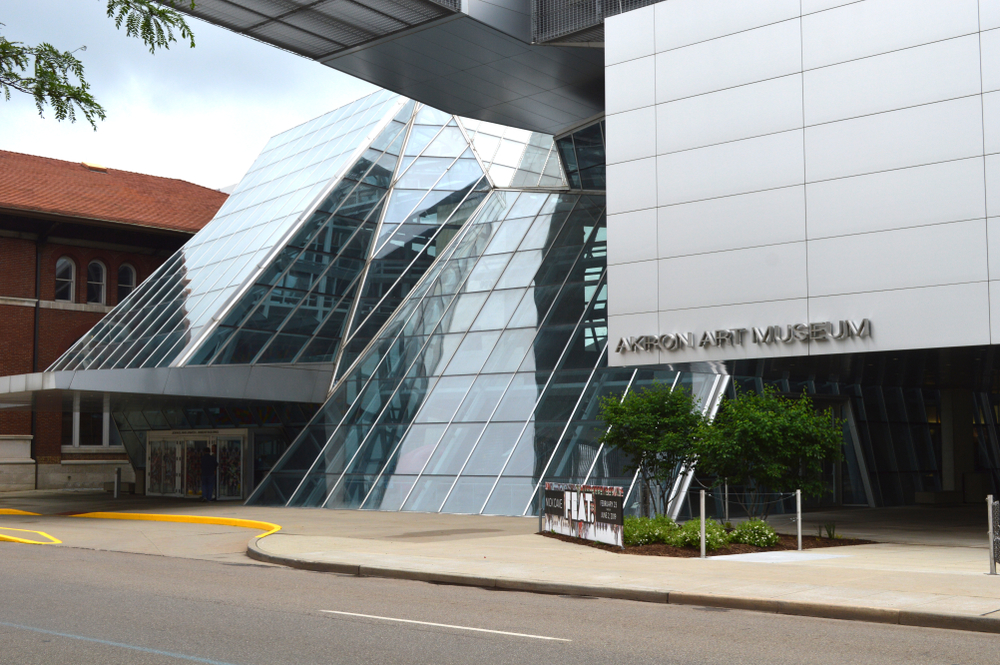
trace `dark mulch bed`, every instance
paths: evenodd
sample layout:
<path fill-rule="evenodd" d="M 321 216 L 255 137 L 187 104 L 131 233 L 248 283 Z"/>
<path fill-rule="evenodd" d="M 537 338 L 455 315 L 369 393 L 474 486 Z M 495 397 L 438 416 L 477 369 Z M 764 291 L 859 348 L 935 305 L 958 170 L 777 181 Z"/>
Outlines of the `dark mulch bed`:
<path fill-rule="evenodd" d="M 662 544 L 650 544 L 638 546 L 626 546 L 624 550 L 611 545 L 589 541 L 554 533 L 539 532 L 539 535 L 567 542 L 618 553 L 651 556 L 665 556 L 687 558 L 695 558 L 700 556 L 700 547 L 678 547 Z M 797 539 L 795 535 L 779 534 L 780 539 L 779 544 L 769 547 L 759 547 L 738 543 L 734 543 L 720 549 L 708 551 L 707 555 L 712 556 L 772 551 L 797 550 Z M 809 549 L 869 544 L 875 541 L 846 538 L 820 538 L 815 536 L 803 535 L 803 549 Z"/>

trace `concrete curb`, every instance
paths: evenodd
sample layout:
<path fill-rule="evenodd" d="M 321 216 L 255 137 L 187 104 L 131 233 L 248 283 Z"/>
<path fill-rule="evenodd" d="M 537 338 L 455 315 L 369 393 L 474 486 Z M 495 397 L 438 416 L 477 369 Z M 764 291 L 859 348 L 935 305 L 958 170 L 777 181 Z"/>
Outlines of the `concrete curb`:
<path fill-rule="evenodd" d="M 299 569 L 321 572 L 330 572 L 365 577 L 376 577 L 560 595 L 584 596 L 657 603 L 743 610 L 797 616 L 1000 634 L 1000 619 L 982 616 L 957 615 L 894 609 L 721 595 L 622 587 L 595 586 L 435 572 L 335 562 L 324 562 L 274 555 L 261 550 L 256 537 L 248 543 L 246 554 L 251 559 Z"/>

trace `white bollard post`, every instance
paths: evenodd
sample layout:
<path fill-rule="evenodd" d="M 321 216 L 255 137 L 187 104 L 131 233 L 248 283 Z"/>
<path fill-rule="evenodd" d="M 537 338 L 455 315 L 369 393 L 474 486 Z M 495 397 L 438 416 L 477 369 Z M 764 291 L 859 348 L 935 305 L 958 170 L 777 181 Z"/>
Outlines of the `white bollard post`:
<path fill-rule="evenodd" d="M 724 503 L 725 517 L 724 522 L 728 524 L 730 520 L 729 515 L 728 490 L 728 483 L 727 478 L 724 483 Z"/>
<path fill-rule="evenodd" d="M 706 558 L 706 527 L 705 523 L 706 503 L 706 495 L 705 490 L 700 490 L 700 512 L 701 516 L 700 533 L 700 558 Z"/>
<path fill-rule="evenodd" d="M 994 517 L 993 512 L 994 504 L 993 495 L 988 495 L 986 500 L 988 509 L 987 513 L 989 524 L 988 534 L 989 542 L 989 575 L 996 575 L 996 564 L 994 548 L 994 542 L 995 538 L 994 529 Z"/>
<path fill-rule="evenodd" d="M 801 502 L 801 489 L 796 489 L 796 513 L 797 535 L 797 540 L 798 550 L 802 551 L 803 548 L 802 543 L 802 525 Z"/>

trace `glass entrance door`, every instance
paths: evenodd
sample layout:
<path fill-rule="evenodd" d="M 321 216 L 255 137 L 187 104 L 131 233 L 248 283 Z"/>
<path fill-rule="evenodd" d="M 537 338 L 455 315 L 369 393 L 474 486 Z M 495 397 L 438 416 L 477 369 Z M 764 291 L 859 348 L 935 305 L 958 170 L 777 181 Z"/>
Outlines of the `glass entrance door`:
<path fill-rule="evenodd" d="M 169 431 L 151 432 L 147 434 L 147 495 L 171 496 L 198 498 L 202 497 L 201 470 L 201 458 L 206 450 L 212 451 L 218 461 L 215 496 L 221 500 L 238 500 L 243 498 L 244 450 L 247 440 L 246 430 L 209 431 L 199 430 L 195 431 Z"/>
<path fill-rule="evenodd" d="M 217 445 L 218 472 L 217 493 L 219 499 L 242 499 L 242 489 L 243 451 L 244 438 L 219 438 Z"/>
<path fill-rule="evenodd" d="M 182 464 L 184 450 L 180 441 L 154 441 L 149 447 L 147 466 L 149 483 L 147 489 L 147 493 L 168 495 L 181 493 L 184 470 Z"/>
<path fill-rule="evenodd" d="M 187 440 L 185 443 L 185 474 L 184 495 L 190 497 L 202 497 L 201 471 L 201 457 L 205 451 L 209 448 L 210 443 L 208 439 L 201 439 L 197 440 Z"/>

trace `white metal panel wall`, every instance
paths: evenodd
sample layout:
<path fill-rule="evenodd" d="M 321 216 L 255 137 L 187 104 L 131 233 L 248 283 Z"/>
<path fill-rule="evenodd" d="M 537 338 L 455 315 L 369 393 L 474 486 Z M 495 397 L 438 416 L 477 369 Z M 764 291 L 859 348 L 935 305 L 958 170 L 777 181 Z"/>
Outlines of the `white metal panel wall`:
<path fill-rule="evenodd" d="M 609 354 L 615 365 L 1000 343 L 1000 0 L 772 0 L 668 0 L 606 20 L 609 308 L 612 350 L 620 337 L 748 328 L 814 322 L 871 319 L 873 334 L 867 338 L 787 344 L 741 344 Z"/>

